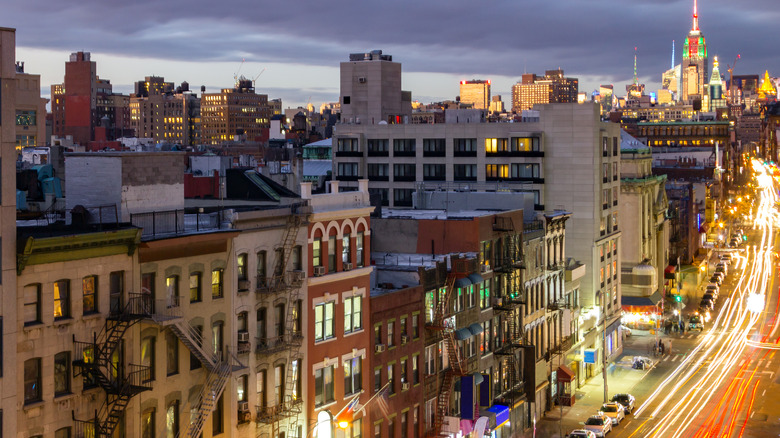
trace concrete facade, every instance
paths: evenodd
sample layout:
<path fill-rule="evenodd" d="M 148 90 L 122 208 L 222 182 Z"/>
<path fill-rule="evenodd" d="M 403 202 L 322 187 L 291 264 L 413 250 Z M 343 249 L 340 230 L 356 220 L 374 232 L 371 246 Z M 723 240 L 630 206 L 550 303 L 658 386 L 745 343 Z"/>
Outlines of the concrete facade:
<path fill-rule="evenodd" d="M 350 54 L 350 62 L 341 62 L 340 67 L 340 89 L 341 119 L 343 123 L 370 124 L 377 124 L 381 122 L 392 123 L 402 123 L 404 117 L 408 117 L 411 113 L 411 93 L 402 91 L 401 84 L 402 79 L 401 70 L 401 63 L 393 62 L 391 55 L 383 55 L 381 50 L 377 50 L 364 54 Z"/>

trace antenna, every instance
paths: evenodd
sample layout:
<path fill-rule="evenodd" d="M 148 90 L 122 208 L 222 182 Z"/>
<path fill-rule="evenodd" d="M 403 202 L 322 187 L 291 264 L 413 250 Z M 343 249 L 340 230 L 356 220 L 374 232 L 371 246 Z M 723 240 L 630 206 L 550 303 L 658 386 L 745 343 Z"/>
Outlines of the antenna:
<path fill-rule="evenodd" d="M 693 19 L 693 26 L 692 31 L 698 31 L 699 29 L 698 23 L 697 4 L 697 0 L 694 0 Z"/>
<path fill-rule="evenodd" d="M 635 45 L 634 51 L 635 49 L 634 60 L 634 85 L 638 85 L 637 66 L 637 51 L 638 49 Z"/>
<path fill-rule="evenodd" d="M 672 52 L 671 65 L 671 69 L 674 69 L 675 65 L 675 40 L 673 40 L 672 47 Z"/>

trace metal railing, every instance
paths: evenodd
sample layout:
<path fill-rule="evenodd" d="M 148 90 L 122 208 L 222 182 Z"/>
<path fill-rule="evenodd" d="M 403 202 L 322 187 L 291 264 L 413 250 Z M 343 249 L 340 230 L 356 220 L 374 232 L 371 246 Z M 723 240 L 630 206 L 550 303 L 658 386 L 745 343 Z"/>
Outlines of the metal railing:
<path fill-rule="evenodd" d="M 301 346 L 303 339 L 303 334 L 300 332 L 296 332 L 292 333 L 286 333 L 280 336 L 267 338 L 256 338 L 257 341 L 255 351 L 259 354 L 270 354 L 296 346 Z"/>
<path fill-rule="evenodd" d="M 142 239 L 161 237 L 185 234 L 211 230 L 220 229 L 221 211 L 209 213 L 201 213 L 185 214 L 185 210 L 169 210 L 167 211 L 157 211 L 142 213 L 130 214 L 130 221 L 133 225 L 142 228 Z"/>

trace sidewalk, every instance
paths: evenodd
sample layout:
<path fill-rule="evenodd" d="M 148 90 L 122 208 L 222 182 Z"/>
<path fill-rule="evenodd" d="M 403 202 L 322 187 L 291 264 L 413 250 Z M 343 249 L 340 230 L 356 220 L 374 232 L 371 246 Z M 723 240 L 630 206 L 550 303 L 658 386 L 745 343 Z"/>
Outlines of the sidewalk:
<path fill-rule="evenodd" d="M 600 372 L 580 387 L 576 393 L 576 401 L 574 406 L 556 406 L 541 419 L 537 420 L 535 437 L 562 438 L 574 429 L 581 429 L 584 421 L 599 410 L 604 400 L 604 382 Z M 656 338 L 647 331 L 633 330 L 633 335 L 625 339 L 623 345 L 623 353 L 612 363 L 607 366 L 607 381 L 609 397 L 617 393 L 632 393 L 634 388 L 651 369 L 639 370 L 632 368 L 633 356 L 645 356 L 651 358 L 656 364 L 659 359 L 652 356 L 652 345 Z M 529 438 L 534 437 L 534 430 L 529 430 L 522 437 Z"/>

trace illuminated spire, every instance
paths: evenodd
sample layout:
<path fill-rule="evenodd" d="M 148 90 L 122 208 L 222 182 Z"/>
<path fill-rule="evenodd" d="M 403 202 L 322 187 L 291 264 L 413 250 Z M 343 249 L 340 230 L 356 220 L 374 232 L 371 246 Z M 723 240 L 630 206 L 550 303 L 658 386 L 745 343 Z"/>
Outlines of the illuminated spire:
<path fill-rule="evenodd" d="M 675 40 L 673 40 L 672 47 L 672 52 L 671 65 L 671 69 L 674 69 L 675 65 Z"/>
<path fill-rule="evenodd" d="M 698 21 L 697 6 L 697 0 L 694 0 L 693 19 L 693 24 L 692 31 L 698 31 L 699 29 Z"/>
<path fill-rule="evenodd" d="M 637 47 L 635 46 L 634 65 L 634 82 L 633 80 L 634 85 L 638 85 L 637 65 Z"/>

